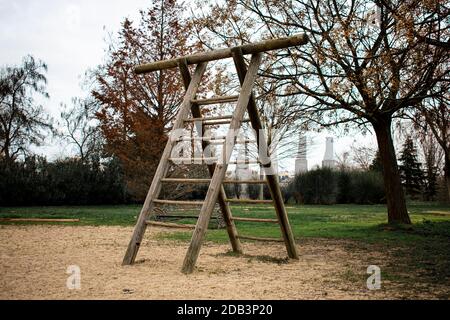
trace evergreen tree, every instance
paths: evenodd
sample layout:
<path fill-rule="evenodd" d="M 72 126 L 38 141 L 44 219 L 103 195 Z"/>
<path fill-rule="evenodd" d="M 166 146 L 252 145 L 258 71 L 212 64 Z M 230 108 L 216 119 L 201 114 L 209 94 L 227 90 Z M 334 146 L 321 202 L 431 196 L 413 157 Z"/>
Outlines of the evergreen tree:
<path fill-rule="evenodd" d="M 422 192 L 424 176 L 420 163 L 417 159 L 417 150 L 414 145 L 412 138 L 409 136 L 405 140 L 399 161 L 401 163 L 399 167 L 402 181 L 406 193 L 414 198 Z"/>
<path fill-rule="evenodd" d="M 382 170 L 382 165 L 379 151 L 377 151 L 375 156 L 370 166 L 369 165 L 369 170 L 372 171 L 379 172 L 381 173 L 383 169 Z"/>
<path fill-rule="evenodd" d="M 438 172 L 438 168 L 437 166 L 433 164 L 432 160 L 430 159 L 430 155 L 427 155 L 426 160 L 426 167 L 424 181 L 424 200 L 428 201 L 432 201 L 434 200 L 436 195 L 437 195 L 437 184 Z"/>

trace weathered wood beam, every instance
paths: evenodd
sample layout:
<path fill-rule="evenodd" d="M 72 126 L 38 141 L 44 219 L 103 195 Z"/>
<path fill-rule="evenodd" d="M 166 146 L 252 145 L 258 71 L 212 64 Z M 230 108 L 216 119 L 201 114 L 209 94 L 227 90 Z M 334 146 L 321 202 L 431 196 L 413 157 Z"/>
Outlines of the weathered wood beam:
<path fill-rule="evenodd" d="M 159 199 L 155 199 L 152 201 L 156 204 L 178 205 L 183 206 L 202 206 L 204 202 L 202 201 L 191 201 L 173 200 L 167 200 Z"/>
<path fill-rule="evenodd" d="M 304 34 L 298 34 L 293 36 L 284 38 L 272 39 L 260 42 L 247 44 L 235 47 L 210 51 L 182 57 L 188 65 L 194 64 L 227 58 L 231 58 L 233 49 L 238 48 L 241 50 L 244 55 L 251 54 L 297 46 L 306 44 L 308 41 L 308 37 Z M 135 68 L 135 72 L 138 74 L 146 73 L 166 69 L 178 67 L 178 59 L 171 59 L 169 60 L 158 61 L 141 65 Z"/>
<path fill-rule="evenodd" d="M 184 229 L 191 229 L 191 230 L 195 229 L 195 225 L 181 224 L 170 223 L 153 221 L 146 221 L 146 224 L 149 225 L 159 227 L 171 228 Z"/>
<path fill-rule="evenodd" d="M 239 96 L 240 95 L 235 95 L 233 96 L 220 96 L 207 99 L 196 99 L 192 100 L 192 103 L 195 103 L 199 105 L 199 106 L 204 105 L 209 105 L 222 103 L 226 103 L 235 102 L 238 100 Z"/>
<path fill-rule="evenodd" d="M 270 238 L 258 237 L 248 236 L 244 236 L 238 235 L 239 239 L 248 240 L 258 241 L 267 242 L 284 242 L 284 239 L 276 238 Z"/>

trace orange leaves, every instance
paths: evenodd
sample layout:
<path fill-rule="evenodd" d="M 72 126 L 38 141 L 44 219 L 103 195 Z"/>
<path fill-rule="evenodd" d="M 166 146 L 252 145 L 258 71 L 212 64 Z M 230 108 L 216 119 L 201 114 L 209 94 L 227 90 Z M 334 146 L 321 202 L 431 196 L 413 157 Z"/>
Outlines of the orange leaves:
<path fill-rule="evenodd" d="M 166 139 L 166 134 L 182 100 L 184 92 L 183 85 L 177 70 L 168 70 L 139 76 L 135 74 L 133 68 L 142 63 L 172 58 L 193 53 L 199 45 L 192 38 L 193 33 L 190 26 L 181 18 L 185 9 L 172 0 L 156 1 L 148 10 L 142 11 L 139 21 L 132 22 L 126 18 L 116 38 L 109 43 L 108 59 L 105 64 L 99 67 L 96 72 L 97 86 L 93 94 L 101 106 L 97 114 L 106 142 L 107 151 L 119 158 L 124 168 L 127 184 L 138 200 L 143 197 L 156 167 Z"/>

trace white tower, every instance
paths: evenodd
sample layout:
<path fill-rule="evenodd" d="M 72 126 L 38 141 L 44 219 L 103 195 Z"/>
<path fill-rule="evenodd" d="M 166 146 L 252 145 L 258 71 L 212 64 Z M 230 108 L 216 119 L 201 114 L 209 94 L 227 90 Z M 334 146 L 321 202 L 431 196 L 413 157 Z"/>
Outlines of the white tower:
<path fill-rule="evenodd" d="M 326 140 L 326 149 L 324 157 L 322 163 L 322 167 L 325 168 L 335 168 L 336 166 L 336 162 L 334 158 L 334 153 L 333 146 L 334 140 L 333 142 L 333 137 L 327 137 Z"/>
<path fill-rule="evenodd" d="M 237 163 L 236 166 L 235 173 L 237 181 L 238 180 L 252 180 L 251 176 L 252 174 L 248 163 Z M 249 161 L 248 152 L 248 148 L 247 143 L 243 145 L 242 144 L 238 150 L 238 153 L 237 160 L 241 161 L 245 161 L 247 162 Z M 240 197 L 246 199 L 244 198 L 249 198 L 249 195 L 248 188 L 247 184 L 241 184 Z"/>
<path fill-rule="evenodd" d="M 307 152 L 307 143 L 306 136 L 300 134 L 299 138 L 298 151 L 295 161 L 295 174 L 303 173 L 304 172 L 308 171 Z"/>

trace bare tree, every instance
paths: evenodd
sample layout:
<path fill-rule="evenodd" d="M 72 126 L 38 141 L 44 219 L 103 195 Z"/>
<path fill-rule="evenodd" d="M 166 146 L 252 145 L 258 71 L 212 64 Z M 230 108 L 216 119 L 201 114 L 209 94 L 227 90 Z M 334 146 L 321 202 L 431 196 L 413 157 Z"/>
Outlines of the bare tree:
<path fill-rule="evenodd" d="M 438 157 L 438 151 L 433 149 L 438 145 L 443 152 L 444 164 L 444 174 L 446 185 L 448 198 L 450 201 L 450 112 L 449 101 L 450 103 L 449 87 L 447 82 L 446 86 L 447 90 L 440 90 L 431 97 L 426 99 L 417 105 L 417 109 L 404 113 L 403 116 L 409 119 L 413 122 L 416 132 L 416 134 L 423 143 L 429 143 L 430 145 L 426 147 L 428 152 L 435 153 Z M 429 138 L 429 133 L 433 133 L 434 139 Z M 429 153 L 427 157 L 431 157 Z"/>
<path fill-rule="evenodd" d="M 290 85 L 287 94 L 281 91 L 280 95 L 290 94 L 309 97 L 302 107 L 302 116 L 325 127 L 339 125 L 356 126 L 363 130 L 373 129 L 377 138 L 386 192 L 389 223 L 410 223 L 401 183 L 391 131 L 392 119 L 401 111 L 416 105 L 428 97 L 431 89 L 448 76 L 450 70 L 442 67 L 449 58 L 449 51 L 442 47 L 427 43 L 410 34 L 407 27 L 403 26 L 392 13 L 394 9 L 412 18 L 408 21 L 419 21 L 428 27 L 420 31 L 442 29 L 444 37 L 449 35 L 441 19 L 426 19 L 428 8 L 424 1 L 413 7 L 406 1 L 392 1 L 388 10 L 380 1 L 340 0 L 281 0 L 275 1 L 253 0 L 237 0 L 226 4 L 232 8 L 234 20 L 238 20 L 255 30 L 254 37 L 269 36 L 273 37 L 288 36 L 302 31 L 309 36 L 309 43 L 301 47 L 278 52 L 273 65 L 263 73 L 267 77 Z M 227 35 L 234 32 L 234 22 L 226 26 L 209 29 Z M 245 11 L 243 19 L 239 19 L 236 5 Z M 376 13 L 375 24 L 371 11 Z M 216 8 L 212 12 L 222 12 Z"/>
<path fill-rule="evenodd" d="M 75 147 L 77 154 L 83 162 L 93 156 L 100 156 L 103 143 L 101 133 L 98 121 L 95 116 L 96 105 L 97 105 L 96 101 L 92 99 L 72 98 L 71 106 L 63 105 L 64 110 L 61 114 L 60 130 L 57 134 L 70 144 Z"/>
<path fill-rule="evenodd" d="M 19 154 L 26 154 L 30 145 L 41 145 L 45 137 L 45 131 L 52 130 L 51 119 L 44 111 L 42 106 L 35 103 L 34 98 L 36 94 L 47 97 L 46 86 L 47 80 L 45 76 L 47 69 L 47 65 L 41 61 L 37 61 L 31 56 L 26 56 L 22 61 L 21 66 L 6 66 L 0 69 L 0 156 L 12 160 L 16 158 Z"/>
<path fill-rule="evenodd" d="M 365 171 L 369 170 L 374 158 L 376 153 L 376 149 L 372 147 L 366 146 L 356 145 L 352 145 L 350 149 L 351 149 L 351 157 L 353 162 L 360 168 Z"/>

